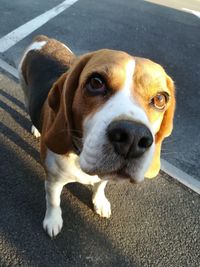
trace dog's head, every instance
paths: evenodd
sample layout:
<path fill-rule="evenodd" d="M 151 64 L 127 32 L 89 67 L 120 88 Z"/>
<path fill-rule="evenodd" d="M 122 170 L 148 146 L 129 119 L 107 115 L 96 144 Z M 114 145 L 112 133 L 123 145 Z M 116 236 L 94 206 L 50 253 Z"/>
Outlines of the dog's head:
<path fill-rule="evenodd" d="M 82 170 L 87 173 L 92 175 L 97 174 L 102 178 L 121 179 L 127 178 L 134 182 L 138 182 L 143 180 L 145 176 L 150 178 L 156 176 L 160 168 L 160 155 L 161 145 L 164 138 L 170 135 L 173 125 L 173 120 L 175 105 L 174 86 L 173 82 L 161 66 L 147 59 L 133 57 L 124 52 L 109 50 L 100 50 L 80 57 L 73 64 L 69 72 L 64 74 L 54 85 L 48 96 L 47 104 L 50 108 L 52 113 L 51 126 L 45 133 L 44 140 L 47 146 L 54 152 L 60 154 L 65 154 L 71 152 L 76 146 L 80 151 L 80 165 Z"/>

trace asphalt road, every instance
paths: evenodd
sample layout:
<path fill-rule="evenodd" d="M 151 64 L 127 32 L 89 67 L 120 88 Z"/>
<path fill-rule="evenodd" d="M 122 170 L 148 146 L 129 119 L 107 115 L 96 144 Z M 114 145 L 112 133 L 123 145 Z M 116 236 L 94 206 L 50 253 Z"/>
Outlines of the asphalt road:
<path fill-rule="evenodd" d="M 39 143 L 30 134 L 30 121 L 24 110 L 22 95 L 17 81 L 2 71 L 0 78 L 0 184 L 0 266 L 146 266 L 200 267 L 200 261 L 200 201 L 199 196 L 176 182 L 172 178 L 161 172 L 158 178 L 136 186 L 116 184 L 108 186 L 106 193 L 112 205 L 112 218 L 108 220 L 100 219 L 92 210 L 90 189 L 81 185 L 70 185 L 65 188 L 62 199 L 64 226 L 62 233 L 54 240 L 50 240 L 41 227 L 45 210 L 44 191 L 43 186 L 44 172 L 39 162 Z M 166 142 L 162 156 L 170 162 L 198 179 L 200 175 L 199 161 L 200 153 L 199 109 L 200 99 L 199 83 L 200 57 L 200 20 L 192 14 L 143 1 L 133 1 L 105 0 L 100 1 L 81 0 L 2 54 L 0 58 L 14 66 L 17 65 L 23 50 L 36 34 L 45 34 L 65 42 L 78 54 L 104 47 L 124 50 L 135 55 L 151 58 L 163 65 L 176 82 L 177 92 L 177 108 L 174 133 Z M 0 37 L 61 2 L 57 0 L 46 1 L 29 1 L 21 0 L 17 2 L 2 0 L 0 7 L 0 23 L 5 26 L 0 28 Z"/>

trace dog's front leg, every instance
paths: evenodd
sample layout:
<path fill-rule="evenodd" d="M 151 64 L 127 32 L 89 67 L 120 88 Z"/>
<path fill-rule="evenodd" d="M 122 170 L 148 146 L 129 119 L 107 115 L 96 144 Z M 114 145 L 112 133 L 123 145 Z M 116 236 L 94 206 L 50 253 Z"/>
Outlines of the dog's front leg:
<path fill-rule="evenodd" d="M 43 223 L 43 228 L 46 230 L 50 237 L 54 237 L 61 231 L 63 224 L 62 216 L 62 212 L 60 206 L 60 197 L 63 187 L 65 183 L 57 181 L 47 181 L 49 180 L 45 181 L 46 201 L 46 212 L 45 217 Z"/>
<path fill-rule="evenodd" d="M 106 197 L 104 192 L 107 182 L 108 181 L 100 181 L 94 185 L 93 194 L 92 201 L 93 199 L 94 208 L 97 214 L 98 214 L 102 217 L 109 218 L 111 215 L 111 207 L 110 203 Z"/>

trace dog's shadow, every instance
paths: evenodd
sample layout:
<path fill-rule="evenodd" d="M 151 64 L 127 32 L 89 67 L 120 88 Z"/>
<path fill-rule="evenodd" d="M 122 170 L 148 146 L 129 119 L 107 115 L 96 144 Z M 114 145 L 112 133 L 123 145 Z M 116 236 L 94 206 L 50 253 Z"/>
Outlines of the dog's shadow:
<path fill-rule="evenodd" d="M 92 197 L 92 188 L 89 188 L 89 186 L 84 185 L 77 183 L 72 183 L 67 185 L 66 186 L 67 190 L 81 202 L 87 206 L 89 208 L 93 210 Z"/>

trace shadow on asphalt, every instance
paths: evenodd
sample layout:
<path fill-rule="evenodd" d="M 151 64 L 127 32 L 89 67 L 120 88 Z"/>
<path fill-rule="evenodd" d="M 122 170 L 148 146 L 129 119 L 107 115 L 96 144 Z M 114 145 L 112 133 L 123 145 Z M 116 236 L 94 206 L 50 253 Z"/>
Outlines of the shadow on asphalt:
<path fill-rule="evenodd" d="M 17 145 L 21 147 L 24 151 L 24 152 L 28 154 L 38 162 L 40 161 L 39 158 L 40 158 L 39 154 L 40 153 L 36 150 L 15 132 L 11 129 L 2 123 L 0 121 L 0 132 L 12 141 Z M 1 105 L 1 100 L 0 102 L 0 107 Z M 30 127 L 29 128 L 30 130 Z"/>
<path fill-rule="evenodd" d="M 0 100 L 0 107 L 4 110 L 9 113 L 12 118 L 22 127 L 28 132 L 29 132 L 31 127 L 31 124 L 30 120 L 25 117 L 12 107 L 4 102 L 5 101 Z M 25 108 L 22 102 L 17 99 L 4 91 L 1 88 L 0 91 L 0 95 L 6 98 L 13 103 L 13 106 L 16 105 L 23 111 L 26 112 Z"/>
<path fill-rule="evenodd" d="M 19 100 L 6 92 L 4 90 L 0 89 L 0 95 L 1 95 L 9 100 L 14 104 L 18 106 L 19 108 L 25 112 L 26 112 L 26 110 L 24 104 L 25 103 L 23 103 Z M 30 124 L 30 121 L 29 122 Z"/>

